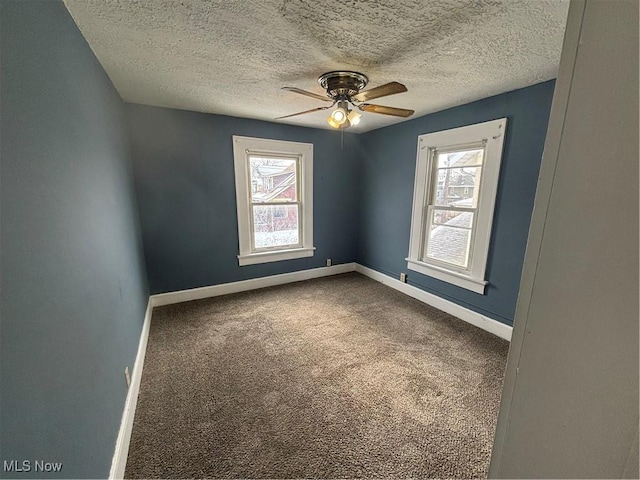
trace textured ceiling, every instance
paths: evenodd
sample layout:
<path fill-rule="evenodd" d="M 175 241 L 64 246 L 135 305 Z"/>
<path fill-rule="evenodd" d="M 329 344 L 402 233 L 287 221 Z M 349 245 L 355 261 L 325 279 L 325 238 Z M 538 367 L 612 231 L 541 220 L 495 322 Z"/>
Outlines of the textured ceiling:
<path fill-rule="evenodd" d="M 321 101 L 279 89 L 285 85 L 323 94 L 316 77 L 329 70 L 355 70 L 369 76 L 369 88 L 394 80 L 407 85 L 408 92 L 378 99 L 371 103 L 415 109 L 415 117 L 554 78 L 559 61 L 569 0 L 297 0 L 64 0 L 70 12 L 124 101 L 272 121 L 275 117 L 323 106 Z M 361 124 L 349 131 L 362 132 L 403 121 L 399 118 L 364 112 Z M 279 122 L 329 129 L 325 111 L 283 120 Z"/>

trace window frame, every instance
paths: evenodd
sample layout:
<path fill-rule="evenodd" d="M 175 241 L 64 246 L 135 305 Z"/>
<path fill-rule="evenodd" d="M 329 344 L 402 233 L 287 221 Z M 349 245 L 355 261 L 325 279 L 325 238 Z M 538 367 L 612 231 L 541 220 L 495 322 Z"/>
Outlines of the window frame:
<path fill-rule="evenodd" d="M 313 256 L 315 249 L 313 245 L 313 144 L 240 136 L 232 136 L 233 145 L 238 227 L 239 248 L 238 261 L 241 266 L 272 262 Z M 254 248 L 254 234 L 251 172 L 249 166 L 250 156 L 298 158 L 296 172 L 298 215 L 298 225 L 299 244 L 281 247 Z M 277 202 L 285 207 L 289 203 Z M 276 202 L 268 202 L 263 205 L 272 205 Z"/>
<path fill-rule="evenodd" d="M 406 259 L 408 269 L 452 284 L 479 294 L 484 294 L 487 283 L 485 278 L 488 255 L 507 120 L 505 117 L 495 120 L 427 134 L 420 135 L 418 139 L 409 252 Z M 432 213 L 438 206 L 429 204 L 434 194 L 433 189 L 437 187 L 437 152 L 477 147 L 484 144 L 484 153 L 480 176 L 478 199 L 473 220 L 471 232 L 468 267 L 458 267 L 449 263 L 426 257 L 427 241 Z"/>
<path fill-rule="evenodd" d="M 302 240 L 302 235 L 303 215 L 301 215 L 303 204 L 301 196 L 301 182 L 297 180 L 301 179 L 301 171 L 302 155 L 285 154 L 276 154 L 272 152 L 267 152 L 250 150 L 245 153 L 247 173 L 249 185 L 249 204 L 248 202 L 249 214 L 250 244 L 251 253 L 259 253 L 280 250 L 289 250 L 303 247 Z M 287 160 L 295 161 L 296 189 L 296 201 L 274 201 L 256 202 L 251 199 L 255 194 L 252 189 L 251 172 L 251 161 L 252 157 Z M 294 244 L 266 247 L 255 247 L 255 230 L 254 211 L 256 206 L 273 206 L 286 208 L 286 206 L 297 206 L 298 212 L 298 219 L 297 223 L 298 235 L 298 242 Z M 273 188 L 274 182 L 272 176 L 267 177 L 267 190 Z"/>

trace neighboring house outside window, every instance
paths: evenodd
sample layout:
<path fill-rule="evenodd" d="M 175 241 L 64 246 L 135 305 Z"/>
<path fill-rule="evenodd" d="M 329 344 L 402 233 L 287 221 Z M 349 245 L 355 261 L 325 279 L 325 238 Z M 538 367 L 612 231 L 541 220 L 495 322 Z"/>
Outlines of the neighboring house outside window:
<path fill-rule="evenodd" d="M 419 136 L 409 253 L 407 260 L 409 269 L 453 284 L 484 295 L 486 283 L 485 273 L 506 123 L 504 118 L 488 122 Z"/>
<path fill-rule="evenodd" d="M 234 159 L 239 239 L 239 266 L 313 256 L 313 195 L 312 191 L 313 153 L 313 144 L 308 144 L 238 136 L 233 136 Z"/>

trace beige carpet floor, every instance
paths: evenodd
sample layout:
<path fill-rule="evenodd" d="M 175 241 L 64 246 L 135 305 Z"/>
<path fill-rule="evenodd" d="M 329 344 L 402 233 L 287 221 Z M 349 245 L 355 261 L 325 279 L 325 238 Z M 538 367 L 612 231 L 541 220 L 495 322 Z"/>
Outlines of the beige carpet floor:
<path fill-rule="evenodd" d="M 356 273 L 335 276 L 158 308 L 154 310 L 126 471 L 127 478 L 481 478 L 486 476 L 499 404 L 508 343 L 488 333 Z"/>

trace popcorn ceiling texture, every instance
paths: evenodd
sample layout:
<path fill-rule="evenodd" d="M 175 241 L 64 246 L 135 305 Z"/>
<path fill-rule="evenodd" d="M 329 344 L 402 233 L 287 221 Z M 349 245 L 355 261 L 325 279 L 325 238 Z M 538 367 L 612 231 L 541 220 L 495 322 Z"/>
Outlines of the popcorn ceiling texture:
<path fill-rule="evenodd" d="M 279 89 L 288 85 L 323 94 L 316 77 L 329 70 L 357 70 L 370 77 L 367 89 L 394 80 L 405 84 L 410 91 L 373 101 L 378 104 L 415 109 L 415 117 L 548 80 L 556 76 L 569 0 L 398 0 L 393 2 L 365 0 L 245 0 L 241 1 L 173 0 L 63 0 L 124 101 L 264 120 L 321 106 L 322 102 Z M 349 130 L 363 132 L 405 120 L 366 112 L 360 125 Z M 287 119 L 283 123 L 326 128 L 326 111 Z"/>

